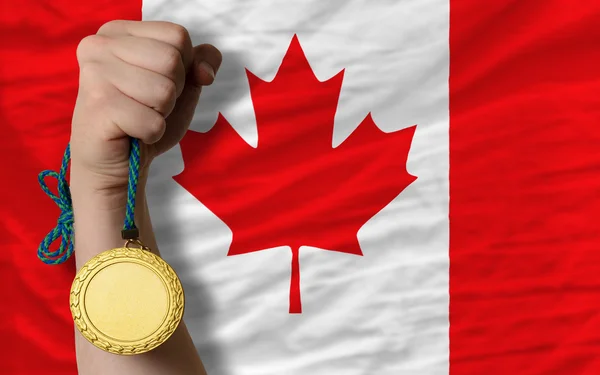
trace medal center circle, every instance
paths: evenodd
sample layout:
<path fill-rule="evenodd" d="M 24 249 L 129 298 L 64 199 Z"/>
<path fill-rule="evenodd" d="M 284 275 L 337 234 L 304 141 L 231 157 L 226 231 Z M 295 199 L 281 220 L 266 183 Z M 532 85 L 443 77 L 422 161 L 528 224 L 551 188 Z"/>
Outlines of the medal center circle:
<path fill-rule="evenodd" d="M 169 296 L 164 284 L 159 276 L 151 269 L 141 264 L 133 262 L 112 263 L 98 272 L 91 280 L 86 290 L 84 303 L 86 312 L 92 324 L 102 333 L 120 341 L 135 341 L 142 340 L 158 330 L 163 322 L 168 312 L 169 304 Z"/>

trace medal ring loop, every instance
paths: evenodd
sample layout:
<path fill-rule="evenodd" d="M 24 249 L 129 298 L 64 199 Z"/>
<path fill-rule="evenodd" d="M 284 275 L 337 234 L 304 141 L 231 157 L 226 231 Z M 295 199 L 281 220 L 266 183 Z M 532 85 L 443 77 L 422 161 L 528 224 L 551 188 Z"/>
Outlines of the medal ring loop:
<path fill-rule="evenodd" d="M 143 244 L 139 239 L 127 239 L 127 240 L 124 246 L 126 248 L 136 248 L 131 245 L 137 245 L 139 249 L 145 250 L 149 251 L 150 249 Z"/>

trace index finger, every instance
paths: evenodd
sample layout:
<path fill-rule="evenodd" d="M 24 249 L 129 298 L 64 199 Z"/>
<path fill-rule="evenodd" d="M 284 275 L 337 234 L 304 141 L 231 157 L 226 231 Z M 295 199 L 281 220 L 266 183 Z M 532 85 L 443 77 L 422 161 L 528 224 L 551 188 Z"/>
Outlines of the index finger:
<path fill-rule="evenodd" d="M 193 60 L 191 39 L 187 29 L 180 25 L 164 21 L 140 21 L 116 20 L 103 24 L 96 34 L 111 37 L 126 36 L 143 37 L 158 40 L 171 45 L 178 49 L 182 57 L 183 64 L 187 72 Z"/>

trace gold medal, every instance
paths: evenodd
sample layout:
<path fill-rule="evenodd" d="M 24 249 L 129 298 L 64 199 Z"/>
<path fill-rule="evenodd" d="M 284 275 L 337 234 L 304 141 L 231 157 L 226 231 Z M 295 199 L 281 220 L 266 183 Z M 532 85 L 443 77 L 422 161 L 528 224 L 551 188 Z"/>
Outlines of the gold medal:
<path fill-rule="evenodd" d="M 70 308 L 76 326 L 83 336 L 96 347 L 115 354 L 128 355 L 139 354 L 152 350 L 167 340 L 179 325 L 184 311 L 184 295 L 181 283 L 175 272 L 163 259 L 152 253 L 137 240 L 128 240 L 124 247 L 106 251 L 89 260 L 78 272 L 72 284 L 70 295 Z M 130 247 L 134 243 L 141 247 Z"/>

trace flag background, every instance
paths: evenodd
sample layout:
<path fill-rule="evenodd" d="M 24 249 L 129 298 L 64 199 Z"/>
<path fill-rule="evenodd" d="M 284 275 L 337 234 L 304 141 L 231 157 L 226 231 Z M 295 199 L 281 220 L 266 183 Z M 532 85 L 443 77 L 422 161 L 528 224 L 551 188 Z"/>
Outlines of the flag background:
<path fill-rule="evenodd" d="M 106 0 L 81 4 L 64 0 L 42 5 L 34 1 L 1 5 L 2 54 L 0 105 L 3 135 L 0 142 L 4 181 L 0 188 L 0 243 L 6 254 L 0 260 L 0 335 L 1 371 L 8 374 L 76 374 L 71 323 L 67 303 L 74 263 L 53 267 L 42 264 L 34 254 L 39 242 L 53 226 L 59 211 L 37 186 L 37 172 L 57 168 L 68 139 L 70 118 L 77 90 L 77 66 L 74 54 L 78 41 L 112 19 L 169 19 L 190 27 L 195 42 L 212 42 L 224 51 L 224 63 L 217 86 L 205 91 L 193 129 L 207 131 L 220 110 L 250 144 L 256 141 L 250 103 L 243 85 L 244 68 L 270 81 L 293 35 L 297 34 L 318 79 L 323 80 L 346 68 L 334 139 L 338 145 L 370 110 L 380 128 L 390 131 L 418 124 L 407 168 L 420 178 L 358 233 L 365 257 L 301 249 L 303 316 L 286 315 L 290 254 L 277 249 L 235 257 L 225 257 L 230 236 L 225 226 L 170 178 L 184 167 L 176 148 L 154 164 L 148 193 L 161 251 L 182 275 L 190 305 L 185 315 L 204 360 L 214 374 L 326 373 L 363 374 L 598 374 L 598 312 L 600 306 L 597 219 L 600 157 L 599 100 L 600 81 L 597 20 L 600 6 L 559 0 L 481 4 L 476 0 L 383 2 L 367 6 L 365 2 L 299 2 L 294 10 L 287 2 L 183 1 L 172 3 Z M 415 217 L 427 218 L 406 232 Z M 432 242 L 423 242 L 418 230 L 430 235 Z"/>

